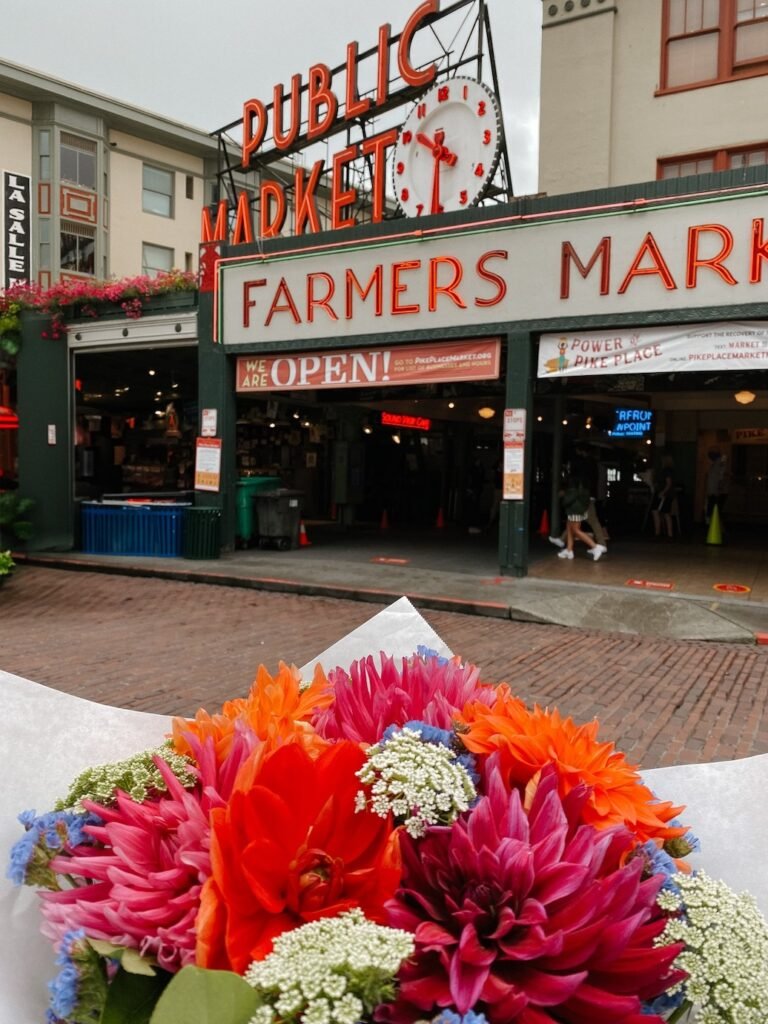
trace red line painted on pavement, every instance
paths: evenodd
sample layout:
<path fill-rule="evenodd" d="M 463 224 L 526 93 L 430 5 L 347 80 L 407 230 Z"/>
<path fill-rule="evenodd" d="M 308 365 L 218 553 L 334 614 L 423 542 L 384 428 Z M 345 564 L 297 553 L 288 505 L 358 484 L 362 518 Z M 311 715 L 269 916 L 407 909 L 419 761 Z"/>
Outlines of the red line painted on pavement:
<path fill-rule="evenodd" d="M 674 583 L 668 582 L 659 582 L 637 579 L 628 579 L 624 585 L 633 587 L 654 590 L 670 591 L 674 589 Z"/>
<path fill-rule="evenodd" d="M 713 589 L 719 592 L 734 594 L 748 594 L 751 592 L 751 588 L 745 585 L 725 583 L 718 583 L 713 585 Z"/>

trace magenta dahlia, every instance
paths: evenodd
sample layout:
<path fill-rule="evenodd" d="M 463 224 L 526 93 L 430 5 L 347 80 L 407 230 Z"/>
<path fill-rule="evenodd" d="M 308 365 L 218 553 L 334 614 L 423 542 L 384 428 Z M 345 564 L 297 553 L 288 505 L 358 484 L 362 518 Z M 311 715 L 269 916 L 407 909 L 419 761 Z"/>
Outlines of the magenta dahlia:
<path fill-rule="evenodd" d="M 377 1019 L 404 1024 L 428 1017 L 446 1007 L 481 1013 L 493 1024 L 663 1024 L 660 1016 L 641 1016 L 641 1002 L 661 994 L 684 975 L 670 967 L 682 946 L 654 948 L 653 943 L 666 924 L 654 901 L 664 876 L 643 880 L 641 859 L 622 865 L 622 855 L 632 847 L 632 836 L 622 826 L 600 831 L 580 823 L 580 811 L 587 794 L 583 786 L 560 798 L 555 772 L 545 768 L 528 812 L 523 808 L 518 792 L 508 793 L 493 757 L 489 765 L 486 796 L 452 827 L 433 827 L 421 841 L 402 836 L 404 870 L 402 886 L 388 906 L 390 924 L 415 933 L 416 953 L 401 969 L 398 1000 L 379 1009 Z"/>
<path fill-rule="evenodd" d="M 394 658 L 382 654 L 380 672 L 371 656 L 353 663 L 348 673 L 339 667 L 328 675 L 334 691 L 334 700 L 331 706 L 318 712 L 313 719 L 314 728 L 324 738 L 330 740 L 345 739 L 372 744 L 377 742 L 389 725 L 403 726 L 410 721 L 419 721 L 443 729 L 451 729 L 454 715 L 472 700 L 491 705 L 495 699 L 495 689 L 480 682 L 478 667 L 467 664 L 462 666 L 457 659 L 445 660 L 434 656 L 403 658 L 399 669 Z"/>
<path fill-rule="evenodd" d="M 196 923 L 202 885 L 210 874 L 210 813 L 213 807 L 224 806 L 231 793 L 237 771 L 253 746 L 253 737 L 241 733 L 223 763 L 217 766 L 213 743 L 200 744 L 193 735 L 188 738 L 196 756 L 199 785 L 185 790 L 161 758 L 154 759 L 167 787 L 167 793 L 140 803 L 119 792 L 115 807 L 104 807 L 87 800 L 82 803 L 104 822 L 84 829 L 97 844 L 76 847 L 71 853 L 53 858 L 50 868 L 81 883 L 74 887 L 42 894 L 45 935 L 57 942 L 66 931 L 82 928 L 89 937 L 140 950 L 140 954 L 155 957 L 162 968 L 173 972 L 195 961 Z"/>

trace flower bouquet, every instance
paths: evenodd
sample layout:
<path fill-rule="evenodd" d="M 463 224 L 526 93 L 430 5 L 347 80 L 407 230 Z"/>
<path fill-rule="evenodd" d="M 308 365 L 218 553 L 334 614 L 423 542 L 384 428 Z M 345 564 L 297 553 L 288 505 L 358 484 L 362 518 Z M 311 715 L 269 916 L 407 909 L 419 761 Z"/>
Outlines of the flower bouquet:
<path fill-rule="evenodd" d="M 59 972 L 50 983 L 49 1024 L 332 1024 L 436 1022 L 450 1024 L 646 1024 L 681 1020 L 694 1006 L 699 1024 L 763 1024 L 768 1018 L 768 929 L 754 902 L 686 865 L 698 842 L 680 818 L 684 809 L 657 797 L 613 744 L 597 740 L 597 722 L 579 726 L 556 711 L 524 706 L 507 685 L 487 686 L 474 665 L 421 648 L 406 658 L 364 656 L 342 667 L 316 667 L 310 679 L 284 663 L 273 676 L 262 666 L 249 694 L 189 720 L 176 718 L 162 746 L 80 774 L 51 812 L 21 814 L 24 832 L 11 851 L 10 877 L 39 889 L 43 932 L 55 946 Z"/>

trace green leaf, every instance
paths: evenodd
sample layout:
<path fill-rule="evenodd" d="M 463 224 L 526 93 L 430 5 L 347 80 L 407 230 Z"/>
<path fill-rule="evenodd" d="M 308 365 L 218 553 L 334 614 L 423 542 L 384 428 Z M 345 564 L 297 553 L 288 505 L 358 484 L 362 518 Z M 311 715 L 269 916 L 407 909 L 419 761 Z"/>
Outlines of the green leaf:
<path fill-rule="evenodd" d="M 161 997 L 151 1018 L 151 1024 L 248 1024 L 258 1005 L 258 996 L 254 989 L 238 975 L 230 972 L 208 970 L 188 965 L 175 976 Z"/>
<path fill-rule="evenodd" d="M 154 1009 L 164 989 L 168 984 L 169 976 L 166 972 L 159 972 L 152 977 L 130 973 L 120 968 L 109 986 L 105 1006 L 99 1024 L 149 1024 Z"/>
<path fill-rule="evenodd" d="M 156 976 L 156 961 L 142 957 L 135 949 L 118 946 L 102 940 L 89 939 L 89 944 L 100 956 L 118 960 L 124 970 L 128 973 L 149 976 Z"/>

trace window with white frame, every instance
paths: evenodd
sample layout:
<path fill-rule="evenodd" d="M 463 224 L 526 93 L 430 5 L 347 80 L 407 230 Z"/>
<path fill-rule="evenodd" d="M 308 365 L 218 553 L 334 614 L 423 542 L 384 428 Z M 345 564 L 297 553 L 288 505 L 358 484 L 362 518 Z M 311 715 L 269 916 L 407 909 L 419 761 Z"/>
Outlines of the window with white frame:
<path fill-rule="evenodd" d="M 144 164 L 143 169 L 142 196 L 142 211 L 166 217 L 172 218 L 174 214 L 174 172 Z"/>
<path fill-rule="evenodd" d="M 95 228 L 78 222 L 62 219 L 60 229 L 60 268 L 62 272 L 91 275 L 95 274 Z"/>
<path fill-rule="evenodd" d="M 59 174 L 62 181 L 68 182 L 87 189 L 96 191 L 96 142 L 66 132 L 62 132 L 59 141 Z"/>
<path fill-rule="evenodd" d="M 149 243 L 143 243 L 142 248 L 142 273 L 146 275 L 154 277 L 161 273 L 168 272 L 173 269 L 174 261 L 174 249 Z"/>
<path fill-rule="evenodd" d="M 724 148 L 703 153 L 658 160 L 657 179 L 670 179 L 691 175 L 741 169 L 768 164 L 768 142 L 752 146 L 729 149 Z"/>
<path fill-rule="evenodd" d="M 663 0 L 663 50 L 662 89 L 674 89 L 724 82 L 736 78 L 768 73 L 768 0 Z"/>

